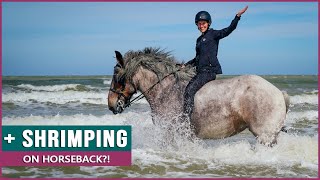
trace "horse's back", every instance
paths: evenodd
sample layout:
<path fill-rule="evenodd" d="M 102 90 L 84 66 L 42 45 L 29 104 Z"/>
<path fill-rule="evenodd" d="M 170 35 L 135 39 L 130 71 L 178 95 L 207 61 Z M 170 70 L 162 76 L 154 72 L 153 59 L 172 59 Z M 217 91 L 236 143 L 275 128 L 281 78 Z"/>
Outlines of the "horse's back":
<path fill-rule="evenodd" d="M 281 91 L 273 85 L 261 77 L 254 75 L 244 75 L 231 78 L 211 81 L 202 87 L 197 93 L 195 97 L 195 101 L 194 112 L 192 116 L 192 120 L 198 130 L 198 135 L 203 138 L 219 138 L 231 136 L 243 130 L 247 127 L 254 131 L 262 131 L 262 128 L 271 128 L 276 129 L 281 127 L 285 118 L 286 111 L 284 99 Z"/>

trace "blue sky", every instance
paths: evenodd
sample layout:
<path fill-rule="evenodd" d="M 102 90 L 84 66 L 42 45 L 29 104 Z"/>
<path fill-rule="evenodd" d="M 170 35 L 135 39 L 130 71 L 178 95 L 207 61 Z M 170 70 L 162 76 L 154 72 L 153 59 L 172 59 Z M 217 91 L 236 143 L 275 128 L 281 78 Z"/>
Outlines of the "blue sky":
<path fill-rule="evenodd" d="M 249 10 L 242 16 L 237 28 L 232 34 L 220 41 L 218 58 L 225 74 L 318 74 L 318 2 L 300 3 L 295 2 L 289 3 L 251 3 L 247 2 L 233 3 L 229 2 L 221 3 L 212 2 L 206 3 L 201 2 L 169 3 L 112 3 L 108 2 L 104 3 L 32 3 L 2 2 L 2 42 L 3 54 L 2 63 L 3 75 L 109 75 L 113 73 L 113 66 L 115 65 L 114 50 L 118 50 L 123 54 L 129 50 L 138 50 L 148 46 L 166 48 L 180 61 L 186 62 L 195 56 L 195 41 L 200 34 L 194 23 L 194 16 L 198 11 L 205 10 L 211 14 L 213 19 L 212 28 L 221 29 L 228 26 L 238 11 L 249 4 Z"/>

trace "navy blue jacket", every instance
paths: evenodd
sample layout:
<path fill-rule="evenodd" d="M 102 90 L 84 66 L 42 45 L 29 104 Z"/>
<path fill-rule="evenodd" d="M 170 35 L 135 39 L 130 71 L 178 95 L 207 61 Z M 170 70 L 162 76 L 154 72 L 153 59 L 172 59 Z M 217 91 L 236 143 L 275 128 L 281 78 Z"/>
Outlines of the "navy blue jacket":
<path fill-rule="evenodd" d="M 197 72 L 200 72 L 204 70 L 213 72 L 216 74 L 222 74 L 222 70 L 219 62 L 217 57 L 218 51 L 219 40 L 227 36 L 235 29 L 236 29 L 238 22 L 240 19 L 240 17 L 236 16 L 235 17 L 232 21 L 229 27 L 219 30 L 215 30 L 211 28 L 209 29 L 205 32 L 199 37 L 198 37 L 196 45 L 196 57 L 185 64 L 187 65 L 189 64 L 193 66 L 196 66 Z"/>

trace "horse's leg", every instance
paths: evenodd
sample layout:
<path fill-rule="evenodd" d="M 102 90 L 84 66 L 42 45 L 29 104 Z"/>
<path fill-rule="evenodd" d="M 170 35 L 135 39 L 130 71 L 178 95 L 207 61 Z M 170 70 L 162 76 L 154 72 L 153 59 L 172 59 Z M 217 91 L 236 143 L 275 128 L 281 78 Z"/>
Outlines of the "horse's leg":
<path fill-rule="evenodd" d="M 280 116 L 276 114 L 270 115 L 273 113 L 267 113 L 264 115 L 257 113 L 258 116 L 252 117 L 251 121 L 249 124 L 249 129 L 257 139 L 258 142 L 262 144 L 270 147 L 274 146 L 277 142 L 277 138 L 282 126 L 283 122 L 281 116 Z"/>
<path fill-rule="evenodd" d="M 281 130 L 275 127 L 271 128 L 258 126 L 256 125 L 251 125 L 249 128 L 249 129 L 254 135 L 257 139 L 258 142 L 264 145 L 271 147 L 277 144 L 277 138 L 280 131 Z"/>
<path fill-rule="evenodd" d="M 267 146 L 271 146 L 271 147 L 277 143 L 277 139 L 278 135 L 280 132 L 282 127 L 283 127 L 286 114 L 285 110 L 285 106 L 277 108 L 274 108 L 270 111 L 257 111 L 256 116 L 253 117 L 251 122 L 249 126 L 249 130 L 255 135 L 258 141 L 259 142 Z M 278 112 L 275 110 L 279 110 Z"/>
<path fill-rule="evenodd" d="M 267 146 L 272 147 L 277 144 L 277 139 L 279 132 L 274 132 L 276 133 L 263 133 L 259 136 L 257 136 L 257 141 L 262 144 Z"/>
<path fill-rule="evenodd" d="M 252 100 L 247 103 L 246 110 L 247 115 L 246 119 L 248 119 L 249 129 L 257 138 L 258 142 L 267 146 L 272 146 L 276 144 L 278 135 L 280 131 L 284 124 L 284 121 L 286 117 L 286 107 L 282 92 L 272 86 L 269 90 L 271 92 L 265 92 L 260 89 L 253 89 L 251 96 Z"/>

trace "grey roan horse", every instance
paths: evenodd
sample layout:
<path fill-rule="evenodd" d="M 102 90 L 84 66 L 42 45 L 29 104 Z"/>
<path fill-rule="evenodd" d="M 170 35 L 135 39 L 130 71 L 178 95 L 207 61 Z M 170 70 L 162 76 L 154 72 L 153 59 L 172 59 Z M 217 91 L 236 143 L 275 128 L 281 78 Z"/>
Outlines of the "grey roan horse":
<path fill-rule="evenodd" d="M 190 120 L 193 127 L 194 134 L 199 138 L 208 139 L 215 139 L 228 137 L 236 134 L 247 128 L 251 131 L 260 143 L 270 146 L 274 144 L 280 131 L 284 124 L 289 102 L 288 96 L 266 80 L 256 75 L 245 75 L 232 78 L 210 81 L 205 85 L 196 93 L 193 113 Z M 116 53 L 117 64 L 114 69 L 114 73 L 108 97 L 108 104 L 109 108 L 114 114 L 121 113 L 130 102 L 132 95 L 138 91 L 141 91 L 150 105 L 154 123 L 157 124 L 157 119 L 164 119 L 168 121 L 182 114 L 183 96 L 184 90 L 189 80 L 194 74 L 194 70 L 188 66 L 180 70 L 176 60 L 169 53 L 157 48 L 146 48 L 139 51 L 129 51 L 123 56 L 117 50 Z"/>

